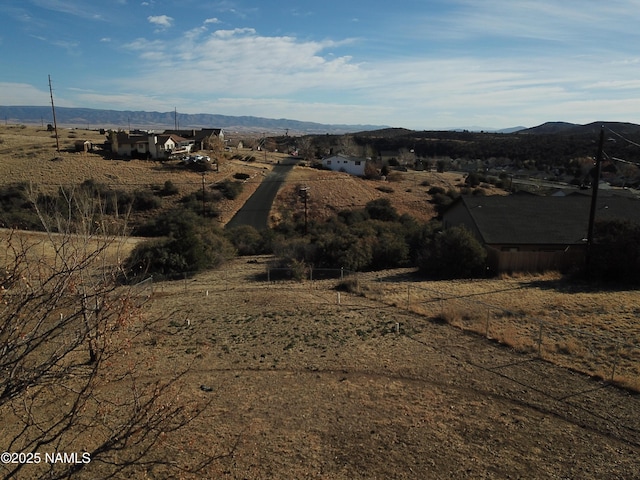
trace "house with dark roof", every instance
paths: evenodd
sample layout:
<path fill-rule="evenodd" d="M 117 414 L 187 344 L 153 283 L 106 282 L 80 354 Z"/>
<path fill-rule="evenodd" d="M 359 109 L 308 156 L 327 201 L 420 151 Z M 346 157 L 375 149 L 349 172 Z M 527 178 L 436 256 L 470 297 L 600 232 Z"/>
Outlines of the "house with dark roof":
<path fill-rule="evenodd" d="M 223 130 L 219 128 L 202 128 L 204 129 L 178 130 L 165 130 L 164 134 L 174 134 L 179 136 L 192 142 L 194 151 L 201 150 L 206 150 L 214 141 L 218 140 L 224 144 L 225 139 L 225 135 Z"/>
<path fill-rule="evenodd" d="M 194 142 L 174 134 L 157 134 L 141 132 L 137 133 L 117 132 L 112 132 L 110 135 L 111 151 L 121 156 L 136 158 L 151 159 L 164 159 L 173 154 L 188 153 L 192 151 Z"/>
<path fill-rule="evenodd" d="M 586 260 L 587 236 L 591 204 L 591 196 L 575 194 L 562 197 L 552 196 L 544 197 L 527 194 L 517 194 L 506 196 L 462 196 L 443 213 L 443 225 L 445 229 L 454 226 L 464 226 L 484 245 L 488 254 L 488 266 L 494 272 L 542 271 L 549 270 L 569 271 L 582 268 Z M 634 199 L 611 194 L 607 195 L 600 194 L 598 198 L 595 221 L 620 219 L 640 223 L 640 202 Z"/>
<path fill-rule="evenodd" d="M 161 135 L 149 135 L 149 150 L 152 158 L 157 159 L 167 158 L 171 155 L 187 153 L 191 152 L 193 146 L 193 142 L 175 134 L 163 134 Z"/>
<path fill-rule="evenodd" d="M 120 156 L 144 158 L 148 158 L 149 154 L 149 149 L 148 134 L 138 134 L 123 132 L 122 131 L 116 132 L 112 131 L 110 134 L 111 151 L 118 154 Z"/>

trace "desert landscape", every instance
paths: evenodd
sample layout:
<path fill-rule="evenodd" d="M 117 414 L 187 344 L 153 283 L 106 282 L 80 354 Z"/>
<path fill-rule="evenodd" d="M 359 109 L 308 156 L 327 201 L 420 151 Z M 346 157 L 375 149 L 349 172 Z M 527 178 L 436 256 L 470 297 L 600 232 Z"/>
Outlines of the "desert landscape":
<path fill-rule="evenodd" d="M 127 346 L 109 359 L 113 375 L 133 373 L 141 386 L 174 378 L 162 407 L 192 417 L 183 429 L 152 432 L 159 437 L 146 459 L 118 469 L 117 456 L 92 462 L 72 473 L 74 478 L 198 478 L 262 479 L 267 478 L 385 479 L 518 478 L 632 479 L 640 472 L 640 391 L 639 295 L 635 289 L 599 289 L 564 279 L 558 274 L 521 275 L 479 280 L 425 281 L 408 269 L 361 273 L 336 272 L 333 279 L 272 281 L 268 275 L 272 256 L 258 255 L 234 258 L 217 269 L 173 281 L 151 279 L 135 286 L 120 286 L 122 294 L 137 299 L 129 330 L 118 330 L 115 336 Z M 35 187 L 53 190 L 90 179 L 125 189 L 150 188 L 170 180 L 185 194 L 202 188 L 202 175 L 147 161 L 108 160 L 95 153 L 56 152 L 51 133 L 36 127 L 4 126 L 0 128 L 0 168 L 3 185 L 28 181 Z M 270 213 L 276 221 L 300 185 L 311 186 L 311 213 L 321 218 L 342 209 L 358 208 L 375 198 L 389 198 L 398 211 L 425 222 L 435 214 L 427 193 L 431 186 L 453 188 L 462 181 L 458 173 L 396 172 L 384 181 L 361 180 L 345 174 L 295 166 Z M 226 224 L 283 154 L 271 153 L 251 164 L 227 158 L 220 162 L 220 171 L 207 173 L 205 181 L 213 183 L 240 173 L 250 174 L 240 197 L 220 202 L 220 225 Z M 133 389 L 129 380 L 99 384 L 95 396 L 124 397 Z M 14 231 L 48 259 L 50 236 Z M 4 406 L 0 439 L 16 436 L 17 413 Z M 76 139 L 103 140 L 96 131 L 68 130 L 62 146 L 69 150 Z M 67 445 L 87 450 L 103 432 L 89 428 Z M 128 238 L 107 261 L 116 264 L 140 239 Z M 42 466 L 26 465 L 14 478 L 46 477 Z M 56 405 L 40 399 L 42 412 Z M 11 466 L 0 465 L 0 473 L 7 478 Z M 17 445 L 0 444 L 2 452 Z M 168 197 L 162 208 L 177 200 Z"/>

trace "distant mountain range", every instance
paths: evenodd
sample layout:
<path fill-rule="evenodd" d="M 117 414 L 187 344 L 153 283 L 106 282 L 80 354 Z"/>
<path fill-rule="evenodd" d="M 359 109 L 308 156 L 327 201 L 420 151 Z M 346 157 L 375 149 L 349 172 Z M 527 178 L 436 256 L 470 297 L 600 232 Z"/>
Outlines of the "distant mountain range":
<path fill-rule="evenodd" d="M 592 135 L 597 136 L 602 127 L 609 129 L 621 135 L 636 135 L 640 134 L 640 125 L 626 122 L 612 122 L 600 121 L 583 125 L 564 122 L 548 122 L 538 126 L 517 131 L 518 134 L 539 134 L 584 135 Z"/>
<path fill-rule="evenodd" d="M 229 131 L 265 133 L 271 135 L 292 134 L 333 134 L 360 133 L 376 131 L 390 137 L 406 134 L 412 130 L 378 125 L 325 124 L 287 119 L 274 119 L 250 116 L 231 116 L 212 114 L 188 114 L 168 112 L 124 111 L 79 108 L 56 107 L 56 120 L 59 126 L 88 128 L 153 129 L 162 130 L 177 127 L 181 129 L 196 128 L 223 128 Z M 602 125 L 622 135 L 633 135 L 640 134 L 640 125 L 622 122 L 595 122 L 584 125 L 562 122 L 549 122 L 530 128 L 520 126 L 496 130 L 477 127 L 446 129 L 442 131 L 463 131 L 508 134 L 520 134 L 542 135 L 549 134 L 572 135 L 597 135 Z M 0 122 L 10 123 L 43 124 L 53 123 L 51 106 L 0 106 Z"/>
<path fill-rule="evenodd" d="M 223 128 L 229 130 L 245 132 L 264 132 L 270 134 L 283 134 L 287 131 L 300 134 L 338 134 L 379 129 L 387 127 L 378 125 L 323 124 L 286 119 L 273 119 L 249 116 L 229 116 L 213 114 L 187 114 L 170 112 L 122 111 L 79 108 L 55 107 L 56 121 L 59 126 L 90 128 L 115 128 L 128 129 L 132 128 L 151 129 L 173 128 L 177 125 L 179 129 L 198 128 Z M 52 110 L 50 106 L 0 106 L 0 121 L 7 123 L 46 124 L 53 123 Z"/>

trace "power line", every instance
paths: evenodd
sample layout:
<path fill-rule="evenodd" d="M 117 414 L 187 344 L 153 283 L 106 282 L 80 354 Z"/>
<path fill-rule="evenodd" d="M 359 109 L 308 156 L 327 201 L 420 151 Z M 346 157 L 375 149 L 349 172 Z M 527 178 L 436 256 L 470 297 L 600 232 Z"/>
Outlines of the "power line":
<path fill-rule="evenodd" d="M 640 167 L 640 163 L 636 162 L 630 161 L 616 157 L 611 156 L 609 155 L 605 152 L 603 152 L 604 156 L 609 160 L 631 165 L 638 167 Z"/>
<path fill-rule="evenodd" d="M 608 131 L 622 139 L 628 143 L 635 146 L 640 147 L 640 144 L 633 141 L 627 138 L 621 134 L 615 131 L 608 127 L 605 127 Z"/>

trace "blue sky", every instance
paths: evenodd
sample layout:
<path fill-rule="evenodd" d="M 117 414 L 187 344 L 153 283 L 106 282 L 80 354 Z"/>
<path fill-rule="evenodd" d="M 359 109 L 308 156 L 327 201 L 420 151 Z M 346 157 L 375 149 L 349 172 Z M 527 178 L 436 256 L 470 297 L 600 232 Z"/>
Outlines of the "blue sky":
<path fill-rule="evenodd" d="M 505 128 L 519 125 L 534 126 L 551 120 L 584 123 L 601 120 L 640 123 L 640 0 L 440 0 L 343 0 L 305 1 L 233 0 L 4 0 L 0 6 L 0 105 L 49 105 L 48 74 L 52 77 L 56 106 L 127 110 L 171 111 L 285 118 L 326 123 L 371 124 L 420 129 L 463 127 Z"/>

